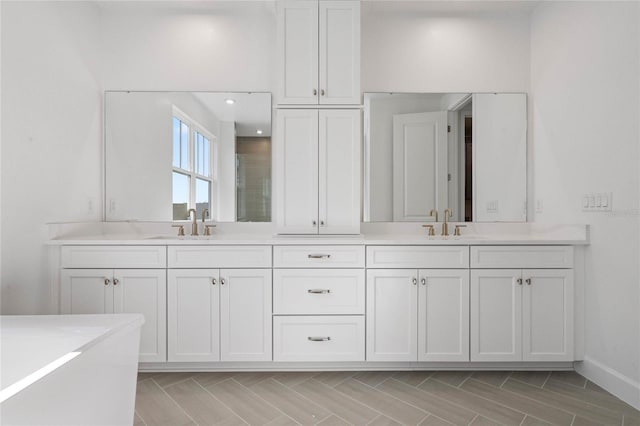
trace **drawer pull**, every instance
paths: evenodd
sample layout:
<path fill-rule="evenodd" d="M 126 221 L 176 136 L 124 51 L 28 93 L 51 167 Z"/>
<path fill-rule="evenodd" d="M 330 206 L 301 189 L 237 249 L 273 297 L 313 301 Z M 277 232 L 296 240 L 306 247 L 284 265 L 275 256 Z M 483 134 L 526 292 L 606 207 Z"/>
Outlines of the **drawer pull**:
<path fill-rule="evenodd" d="M 223 278 L 221 278 L 220 281 L 221 285 L 225 285 L 226 284 L 226 280 Z"/>
<path fill-rule="evenodd" d="M 317 342 L 330 341 L 331 339 L 331 338 L 327 336 L 328 337 L 317 337 L 309 336 L 308 339 L 310 341 Z"/>
<path fill-rule="evenodd" d="M 531 279 L 529 278 L 528 277 L 525 281 L 525 282 L 527 285 L 531 285 Z"/>
<path fill-rule="evenodd" d="M 313 294 L 329 294 L 331 290 L 327 289 L 308 289 L 307 292 Z"/>
<path fill-rule="evenodd" d="M 216 279 L 214 278 L 212 278 L 212 285 L 216 285 Z"/>
<path fill-rule="evenodd" d="M 113 281 L 113 285 L 115 286 L 119 284 L 119 280 L 116 278 L 114 278 Z"/>
<path fill-rule="evenodd" d="M 109 278 L 105 278 L 104 281 L 104 283 L 107 287 L 110 284 L 111 280 Z"/>
<path fill-rule="evenodd" d="M 522 285 L 523 281 L 522 278 L 518 278 L 516 281 L 518 285 Z"/>
<path fill-rule="evenodd" d="M 310 259 L 328 259 L 332 256 L 329 254 L 309 254 L 308 257 Z"/>

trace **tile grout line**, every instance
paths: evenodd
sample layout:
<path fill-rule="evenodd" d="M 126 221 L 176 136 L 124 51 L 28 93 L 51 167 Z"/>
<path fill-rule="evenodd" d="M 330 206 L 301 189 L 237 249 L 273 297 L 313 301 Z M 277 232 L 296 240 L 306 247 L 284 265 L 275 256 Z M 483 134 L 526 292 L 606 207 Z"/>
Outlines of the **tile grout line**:
<path fill-rule="evenodd" d="M 331 386 L 325 384 L 316 379 L 312 378 L 308 380 L 313 380 L 317 382 L 322 386 L 327 388 L 332 391 L 338 392 L 342 398 L 346 398 L 371 410 L 378 414 L 375 418 L 370 421 L 372 421 L 379 417 L 383 415 L 381 412 L 361 402 L 354 399 L 348 395 L 343 393 Z M 342 418 L 335 413 L 333 414 L 342 419 Z M 346 379 L 339 384 L 341 384 L 348 379 Z M 347 421 L 347 423 L 351 423 Z M 371 422 L 367 423 L 368 424 Z"/>
<path fill-rule="evenodd" d="M 544 389 L 544 387 L 547 383 L 551 377 L 552 373 L 553 372 L 549 372 L 548 376 L 547 377 L 541 386 L 542 389 Z"/>
<path fill-rule="evenodd" d="M 477 413 L 469 423 L 468 425 L 472 425 L 475 420 L 481 415 Z"/>
<path fill-rule="evenodd" d="M 433 414 L 425 410 L 415 406 L 407 401 L 404 401 L 392 395 L 381 390 L 366 384 L 359 381 L 357 381 L 364 386 L 373 390 L 381 393 L 395 400 L 399 401 L 416 409 L 427 414 L 419 421 L 421 422 L 430 415 Z M 363 402 L 357 401 L 362 404 L 373 409 L 374 411 L 379 412 L 384 416 L 396 420 L 394 417 L 386 414 L 382 413 L 374 408 Z M 389 379 L 384 380 L 381 384 L 387 381 L 392 379 L 392 377 L 387 378 Z M 343 395 L 347 395 L 340 391 L 341 390 L 335 389 Z M 397 420 L 401 424 L 403 423 L 399 420 Z"/>
<path fill-rule="evenodd" d="M 604 407 L 582 399 L 576 397 L 571 394 L 566 394 L 566 395 L 548 388 L 544 388 L 542 389 L 550 394 L 550 396 L 558 395 L 581 403 L 614 415 L 619 414 L 624 418 L 624 413 L 621 411 L 615 411 L 610 408 Z"/>
<path fill-rule="evenodd" d="M 165 389 L 172 386 L 183 383 L 193 378 L 193 375 L 189 377 L 182 379 L 178 381 L 165 386 L 161 386 L 158 384 L 162 389 Z"/>
<path fill-rule="evenodd" d="M 283 415 L 291 420 L 295 423 L 299 425 L 301 423 L 299 423 L 294 419 L 288 415 L 282 410 L 278 407 L 263 398 L 247 386 L 246 386 L 239 382 L 233 377 L 232 377 L 228 379 L 232 381 L 233 381 L 237 384 L 251 393 L 260 400 L 267 404 L 268 405 L 274 408 Z M 268 378 L 260 381 L 255 384 L 265 381 L 272 377 L 268 377 Z"/>
<path fill-rule="evenodd" d="M 165 389 L 160 386 L 155 380 L 151 379 L 161 390 L 168 398 L 176 404 L 193 423 L 194 425 L 198 425 L 198 423 L 185 411 L 183 407 L 168 394 L 165 390 Z"/>
<path fill-rule="evenodd" d="M 512 377 L 513 373 L 513 371 L 511 371 L 498 387 L 498 389 L 502 389 L 503 385 Z"/>
<path fill-rule="evenodd" d="M 482 396 L 458 387 L 452 386 L 436 379 L 433 379 L 444 385 L 457 389 L 462 392 L 466 394 L 471 395 L 501 406 L 508 409 L 520 414 L 524 415 L 525 417 L 529 414 L 499 402 L 486 398 Z M 478 380 L 473 379 L 476 381 Z M 469 408 L 466 409 L 470 410 Z M 467 407 L 462 407 L 465 408 Z"/>
<path fill-rule="evenodd" d="M 225 407 L 228 409 L 242 421 L 246 424 L 249 425 L 249 423 L 241 416 L 237 413 L 229 406 L 219 399 L 205 387 L 196 380 L 194 378 L 194 382 L 199 386 L 214 399 L 219 402 Z M 225 382 L 223 381 L 229 380 L 232 378 L 229 378 L 216 383 L 214 384 Z"/>
<path fill-rule="evenodd" d="M 574 420 L 580 414 L 569 411 L 565 409 L 556 407 L 541 401 L 533 397 L 516 392 L 514 392 L 508 389 L 503 389 L 505 391 L 528 399 L 539 405 L 550 407 L 566 412 L 566 413 L 574 415 Z M 591 404 L 583 400 L 576 399 L 569 396 L 563 395 L 553 391 L 546 389 L 542 389 L 537 387 L 533 385 L 527 384 L 528 386 L 532 386 L 545 391 L 551 394 L 551 397 L 555 395 L 563 396 L 576 401 L 582 403 L 589 405 L 597 409 L 602 410 L 614 415 L 618 414 L 622 415 L 621 413 L 615 412 L 605 408 Z M 524 383 L 522 382 L 518 381 L 520 383 Z"/>
<path fill-rule="evenodd" d="M 137 410 L 134 409 L 134 421 L 136 416 L 136 414 L 138 418 L 142 421 L 145 426 L 148 426 L 146 422 L 142 417 L 137 411 Z"/>

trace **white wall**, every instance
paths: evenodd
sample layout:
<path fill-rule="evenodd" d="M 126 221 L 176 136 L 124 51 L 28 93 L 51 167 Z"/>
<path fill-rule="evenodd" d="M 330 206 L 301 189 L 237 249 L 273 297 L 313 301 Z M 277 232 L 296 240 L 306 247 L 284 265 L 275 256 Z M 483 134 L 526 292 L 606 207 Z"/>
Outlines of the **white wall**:
<path fill-rule="evenodd" d="M 50 297 L 48 290 L 48 275 L 45 261 L 47 234 L 46 222 L 57 221 L 100 220 L 102 210 L 101 199 L 101 79 L 98 49 L 99 41 L 99 17 L 97 8 L 89 4 L 2 1 L 2 47 L 2 165 L 1 215 L 2 229 L 2 274 L 1 278 L 2 314 L 47 312 Z"/>
<path fill-rule="evenodd" d="M 521 9 L 509 10 L 514 2 L 498 2 L 504 4 L 493 11 L 481 6 L 484 2 L 458 2 L 458 12 L 451 10 L 455 7 L 450 4 L 443 8 L 444 2 L 408 2 L 396 1 L 362 3 L 362 92 L 527 92 L 529 85 L 529 11 Z"/>
<path fill-rule="evenodd" d="M 586 248 L 586 336 L 585 363 L 578 367 L 591 378 L 640 407 L 640 276 L 639 272 L 640 202 L 639 149 L 640 85 L 639 46 L 640 4 L 636 2 L 556 2 L 541 4 L 533 13 L 531 29 L 531 99 L 533 123 L 533 199 L 543 201 L 543 213 L 535 214 L 535 221 L 554 223 L 589 223 L 591 227 L 591 245 Z M 583 213 L 581 207 L 582 195 L 589 192 L 613 192 L 613 213 Z"/>
<path fill-rule="evenodd" d="M 104 57 L 104 84 L 106 89 L 141 90 L 214 91 L 275 91 L 275 42 L 276 30 L 275 3 L 257 1 L 224 1 L 220 2 L 192 2 L 187 5 L 178 5 L 172 2 L 113 2 L 102 9 L 102 46 Z"/>

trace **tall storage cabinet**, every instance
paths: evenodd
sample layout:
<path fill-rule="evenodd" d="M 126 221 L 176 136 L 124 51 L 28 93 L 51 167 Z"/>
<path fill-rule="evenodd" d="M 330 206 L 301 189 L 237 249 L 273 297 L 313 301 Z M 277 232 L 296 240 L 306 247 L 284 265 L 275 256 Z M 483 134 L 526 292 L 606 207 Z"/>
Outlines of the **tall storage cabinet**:
<path fill-rule="evenodd" d="M 307 109 L 297 110 L 282 109 L 277 111 L 277 160 L 276 175 L 277 187 L 276 218 L 278 232 L 282 234 L 358 234 L 360 226 L 360 127 L 361 123 L 359 110 L 338 109 L 324 110 Z"/>
<path fill-rule="evenodd" d="M 360 104 L 360 3 L 356 1 L 316 1 L 278 1 L 278 96 L 280 104 L 303 104 L 312 105 L 323 104 Z"/>

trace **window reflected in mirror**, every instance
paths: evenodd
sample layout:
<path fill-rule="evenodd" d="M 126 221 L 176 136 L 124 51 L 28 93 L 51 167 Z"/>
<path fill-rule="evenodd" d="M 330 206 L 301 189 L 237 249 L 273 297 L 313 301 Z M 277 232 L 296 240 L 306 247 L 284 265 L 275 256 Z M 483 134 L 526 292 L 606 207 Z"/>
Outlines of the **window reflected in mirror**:
<path fill-rule="evenodd" d="M 107 221 L 133 220 L 148 221 L 189 221 L 189 209 L 195 209 L 199 221 L 206 209 L 210 220 L 221 222 L 241 221 L 250 222 L 271 220 L 271 93 L 225 92 L 154 92 L 106 91 L 105 97 L 105 217 Z"/>

